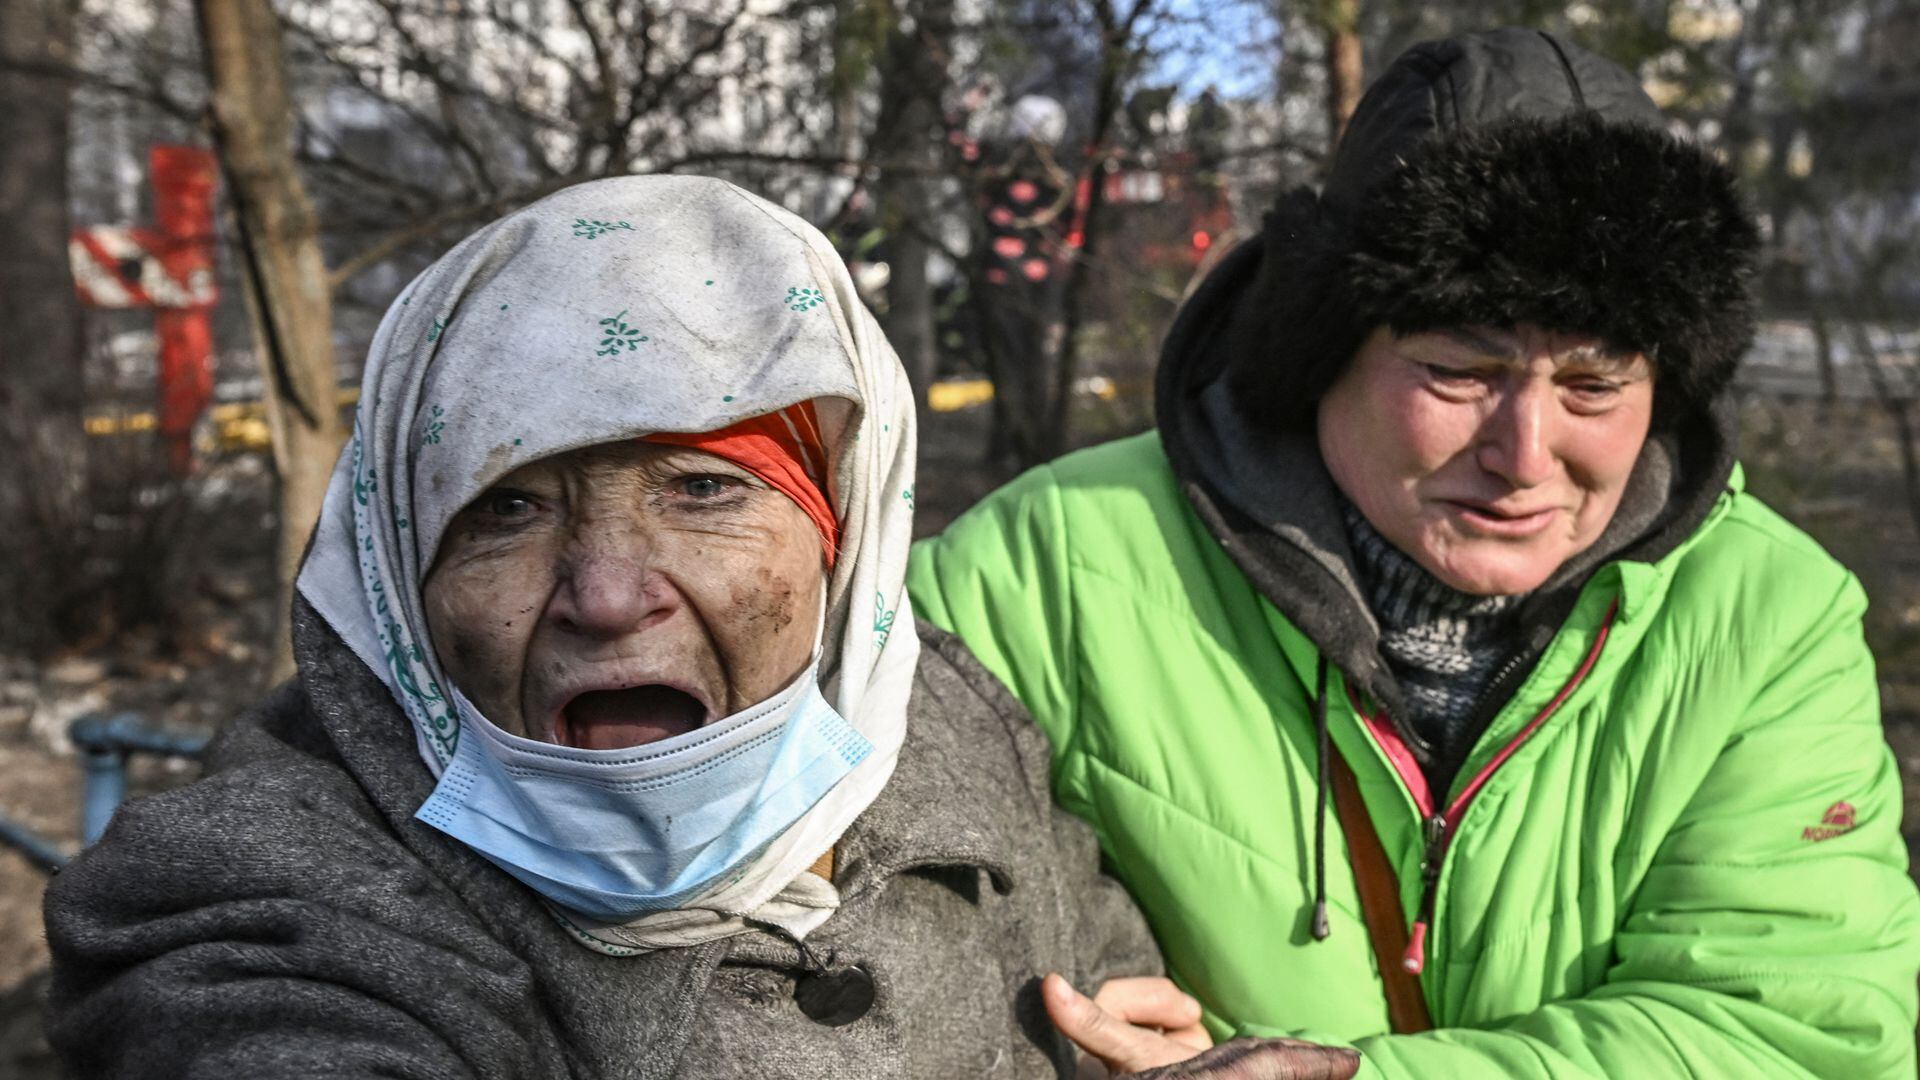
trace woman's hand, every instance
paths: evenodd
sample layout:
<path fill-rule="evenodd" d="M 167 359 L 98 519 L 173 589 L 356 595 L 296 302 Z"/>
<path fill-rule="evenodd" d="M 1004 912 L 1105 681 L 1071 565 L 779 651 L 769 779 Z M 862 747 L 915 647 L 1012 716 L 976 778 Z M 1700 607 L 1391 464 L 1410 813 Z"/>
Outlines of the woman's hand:
<path fill-rule="evenodd" d="M 1088 1054 L 1100 1060 L 1114 1074 L 1129 1073 L 1183 1061 L 1213 1046 L 1211 1037 L 1200 1023 L 1201 1011 L 1199 1003 L 1162 977 L 1119 978 L 1106 981 L 1091 999 L 1081 994 L 1058 974 L 1047 974 L 1042 984 L 1042 998 L 1049 1016 L 1058 1030 Z"/>
<path fill-rule="evenodd" d="M 1362 1061 L 1356 1051 L 1290 1039 L 1235 1039 L 1216 1048 L 1200 1021 L 1200 1005 L 1165 978 L 1147 977 L 1108 980 L 1091 999 L 1079 993 L 1059 974 L 1049 974 L 1042 983 L 1042 999 L 1055 1026 L 1081 1049 L 1104 1064 L 1111 1075 L 1143 1080 L 1350 1080 Z"/>

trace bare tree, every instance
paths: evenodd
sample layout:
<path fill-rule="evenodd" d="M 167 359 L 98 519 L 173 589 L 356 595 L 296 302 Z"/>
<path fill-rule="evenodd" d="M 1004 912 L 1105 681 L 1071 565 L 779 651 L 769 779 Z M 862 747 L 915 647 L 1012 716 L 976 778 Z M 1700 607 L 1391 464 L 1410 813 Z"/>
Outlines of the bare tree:
<path fill-rule="evenodd" d="M 1853 353 L 1865 367 L 1876 402 L 1893 427 L 1908 511 L 1916 530 L 1916 539 L 1920 539 L 1920 425 L 1914 418 L 1914 404 L 1920 397 L 1920 388 L 1910 373 L 1903 379 L 1890 368 L 1874 345 L 1866 325 L 1858 320 L 1850 320 L 1848 325 Z"/>
<path fill-rule="evenodd" d="M 1815 224 L 1825 268 L 1831 276 L 1847 281 L 1850 311 L 1841 317 L 1851 358 L 1864 369 L 1876 405 L 1892 426 L 1901 469 L 1902 485 L 1909 515 L 1920 538 L 1920 422 L 1916 422 L 1915 409 L 1920 402 L 1920 364 L 1901 372 L 1888 363 L 1874 343 L 1869 323 L 1874 315 L 1884 316 L 1893 308 L 1886 280 L 1915 261 L 1915 249 L 1898 231 L 1879 229 L 1871 245 L 1847 238 L 1830 216 L 1822 216 Z"/>
<path fill-rule="evenodd" d="M 284 600 L 290 602 L 293 578 L 321 506 L 343 435 L 337 404 L 331 290 L 319 243 L 317 221 L 292 157 L 291 106 L 287 89 L 280 19 L 267 0 L 199 0 L 213 126 L 227 174 L 248 277 L 250 302 L 267 372 L 268 413 L 280 486 L 279 576 Z M 276 633 L 277 674 L 291 674 L 290 642 Z"/>
<path fill-rule="evenodd" d="M 0 171 L 0 450 L 10 463 L 0 481 L 0 513 L 10 524 L 0 544 L 0 570 L 11 613 L 0 639 L 31 648 L 45 648 L 59 641 L 75 575 L 46 573 L 46 567 L 69 549 L 69 533 L 86 525 L 87 454 L 81 421 L 85 395 L 80 316 L 67 256 L 69 224 L 67 174 L 71 81 L 54 74 L 72 63 L 74 6 L 67 0 L 0 0 Z"/>
<path fill-rule="evenodd" d="M 1091 262 L 1100 256 L 1104 239 L 1105 184 L 1101 180 L 1124 99 L 1123 93 L 1146 49 L 1139 37 L 1144 19 L 1152 9 L 1152 0 L 1130 0 L 1123 9 L 1111 0 L 1090 0 L 1092 17 L 1099 34 L 1099 66 L 1095 84 L 1088 170 L 1092 179 L 1078 224 L 1082 242 L 1069 268 L 1065 286 L 1064 330 L 1056 365 L 1043 447 L 1046 457 L 1056 456 L 1068 446 L 1073 390 L 1079 376 L 1081 332 Z"/>
<path fill-rule="evenodd" d="M 336 287 L 401 255 L 438 249 L 453 235 L 567 185 L 602 176 L 701 167 L 772 188 L 800 173 L 817 177 L 824 162 L 846 157 L 845 125 L 837 123 L 831 88 L 802 83 L 795 73 L 832 63 L 830 35 L 821 20 L 802 17 L 809 0 L 794 0 L 795 12 L 750 10 L 744 0 L 687 4 L 653 0 L 529 4 L 504 0 L 452 5 L 430 0 L 350 0 L 346 3 L 297 2 L 287 6 L 294 75 L 309 89 L 298 154 L 326 217 Z"/>
<path fill-rule="evenodd" d="M 1364 88 L 1363 50 L 1359 30 L 1359 0 L 1318 0 L 1315 18 L 1325 42 L 1328 146 L 1336 145 L 1358 104 Z"/>
<path fill-rule="evenodd" d="M 923 167 L 929 174 L 938 167 L 942 152 L 941 99 L 948 86 L 955 25 L 953 0 L 877 0 L 875 7 L 885 16 L 886 32 L 879 49 L 878 107 L 872 139 L 873 155 L 884 160 Z M 881 223 L 887 237 L 890 272 L 884 326 L 907 371 L 918 401 L 923 405 L 938 362 L 929 262 L 934 250 L 929 235 L 938 212 L 934 178 L 906 168 L 880 170 L 876 185 Z"/>

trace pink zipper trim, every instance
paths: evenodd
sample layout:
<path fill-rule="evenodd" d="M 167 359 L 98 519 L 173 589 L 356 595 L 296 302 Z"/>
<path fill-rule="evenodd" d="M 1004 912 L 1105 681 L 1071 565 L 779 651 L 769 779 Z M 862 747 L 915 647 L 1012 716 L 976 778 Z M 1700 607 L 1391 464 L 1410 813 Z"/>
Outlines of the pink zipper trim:
<path fill-rule="evenodd" d="M 1580 667 L 1554 698 L 1492 759 L 1474 777 L 1448 808 L 1446 834 L 1449 840 L 1460 815 L 1489 779 L 1494 771 L 1516 752 L 1525 741 L 1560 708 L 1584 680 L 1595 665 L 1608 638 L 1618 607 L 1617 599 L 1610 606 L 1589 652 Z"/>
<path fill-rule="evenodd" d="M 1443 860 L 1466 808 L 1502 764 L 1518 751 L 1522 744 L 1550 718 L 1583 682 L 1594 667 L 1609 636 L 1618 608 L 1618 600 L 1611 604 L 1586 658 L 1556 696 L 1494 756 L 1475 776 L 1447 808 L 1437 859 Z M 1369 715 L 1363 708 L 1350 684 L 1347 688 L 1350 703 L 1377 741 L 1425 819 L 1435 814 L 1435 799 L 1414 754 L 1382 710 Z M 1417 975 L 1424 971 L 1426 941 L 1430 928 L 1424 916 L 1413 923 L 1402 963 L 1407 972 Z"/>
<path fill-rule="evenodd" d="M 1415 755 L 1388 718 L 1384 710 L 1371 715 L 1365 713 L 1350 684 L 1347 689 L 1351 704 L 1380 745 L 1397 773 L 1409 791 L 1423 817 L 1430 817 L 1434 812 L 1434 799 L 1427 781 Z"/>

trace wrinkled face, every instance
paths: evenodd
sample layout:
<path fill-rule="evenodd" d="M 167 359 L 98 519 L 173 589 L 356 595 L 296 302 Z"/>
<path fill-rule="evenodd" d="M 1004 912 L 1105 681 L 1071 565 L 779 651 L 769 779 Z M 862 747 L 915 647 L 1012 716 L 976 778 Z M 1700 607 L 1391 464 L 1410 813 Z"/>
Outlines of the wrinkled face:
<path fill-rule="evenodd" d="M 805 513 L 786 496 L 725 459 L 697 450 L 627 440 L 560 454 L 517 469 L 460 511 L 450 523 L 423 591 L 430 633 L 443 669 L 491 722 L 516 735 L 577 747 L 605 750 L 642 744 L 686 732 L 764 700 L 794 680 L 807 666 L 821 616 L 825 570 L 820 534 Z"/>
<path fill-rule="evenodd" d="M 1613 517 L 1649 430 L 1653 397 L 1652 369 L 1642 354 L 1611 352 L 1596 338 L 1549 332 L 1525 325 L 1511 330 L 1468 328 L 1396 336 L 1382 327 L 1370 336 L 1318 407 L 1318 438 L 1323 458 L 1338 487 L 1384 538 L 1451 587 L 1477 595 L 1509 595 L 1533 590 L 1570 558 L 1593 544 Z"/>

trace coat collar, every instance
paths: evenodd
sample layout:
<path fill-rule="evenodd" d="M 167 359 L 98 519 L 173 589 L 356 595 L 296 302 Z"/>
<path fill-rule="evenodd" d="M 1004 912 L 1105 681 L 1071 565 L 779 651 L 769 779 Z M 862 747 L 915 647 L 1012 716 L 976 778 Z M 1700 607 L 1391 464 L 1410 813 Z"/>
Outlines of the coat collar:
<path fill-rule="evenodd" d="M 571 1074 L 583 1077 L 672 1076 L 713 972 L 727 955 L 726 941 L 624 957 L 606 956 L 574 942 L 536 894 L 465 846 L 413 818 L 435 784 L 418 752 L 412 728 L 387 689 L 303 598 L 296 598 L 293 613 L 294 650 L 307 709 L 288 718 L 299 730 L 275 734 L 316 751 L 329 751 L 358 783 L 388 829 L 411 854 L 454 895 L 472 919 L 528 966 L 555 1027 L 578 1037 L 561 1039 Z M 636 1074 L 631 1050 L 649 1048 Z"/>
<path fill-rule="evenodd" d="M 835 880 L 845 904 L 884 887 L 891 877 L 918 869 L 967 866 L 984 871 L 1002 895 L 1014 888 L 1013 855 L 1031 825 L 1033 799 L 1047 800 L 1044 752 L 1036 775 L 1031 761 L 1012 747 L 998 718 L 988 721 L 1001 737 L 967 720 L 1003 712 L 1010 702 L 981 702 L 978 695 L 1004 689 L 965 678 L 935 641 L 924 651 L 910 702 L 908 735 L 890 781 L 837 843 Z M 531 949 L 586 953 L 550 915 L 532 892 L 460 844 L 414 819 L 435 785 L 414 744 L 412 729 L 386 689 L 304 599 L 295 599 L 293 630 L 302 689 L 329 745 L 403 843 L 445 879 L 476 913 L 524 956 Z"/>
<path fill-rule="evenodd" d="M 908 734 L 892 776 L 881 793 L 836 845 L 834 881 L 841 895 L 841 910 L 807 939 L 825 943 L 828 958 L 848 944 L 858 953 L 862 943 L 845 936 L 863 908 L 880 900 L 891 881 L 902 874 L 931 869 L 974 870 L 984 875 L 998 894 L 1010 894 L 1019 881 L 1013 869 L 1023 848 L 1030 848 L 1034 822 L 1051 813 L 1048 745 L 1009 692 L 953 636 L 922 622 L 917 627 L 923 643 L 910 705 Z M 774 934 L 749 934 L 732 939 L 729 960 L 799 970 L 810 968 L 809 952 Z M 1004 717 L 1021 716 L 1020 726 L 1010 729 Z"/>
<path fill-rule="evenodd" d="M 937 686 L 926 677 L 934 667 L 950 667 L 942 654 L 924 648 L 909 708 L 910 731 L 891 779 L 867 811 L 847 830 L 837 848 L 836 883 L 848 900 L 896 875 L 918 869 L 970 866 L 987 872 L 998 892 L 1009 893 L 1016 883 L 1011 867 L 1022 830 L 1031 829 L 1032 814 L 999 790 L 1003 778 L 1022 770 L 1016 754 L 999 761 L 999 752 L 1006 740 L 968 744 L 969 725 L 962 722 L 967 714 L 984 712 L 976 702 L 971 710 L 949 708 Z"/>

